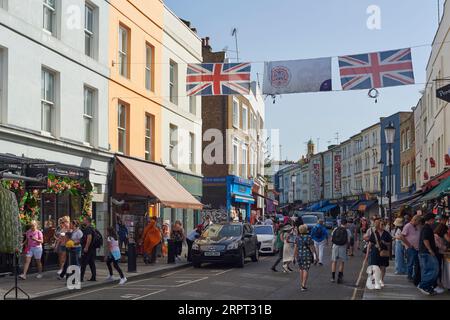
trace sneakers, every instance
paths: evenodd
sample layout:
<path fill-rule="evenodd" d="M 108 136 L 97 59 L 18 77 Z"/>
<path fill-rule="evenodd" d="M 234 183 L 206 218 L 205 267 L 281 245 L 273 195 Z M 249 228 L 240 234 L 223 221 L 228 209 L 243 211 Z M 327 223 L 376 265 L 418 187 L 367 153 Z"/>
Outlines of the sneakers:
<path fill-rule="evenodd" d="M 434 291 L 432 290 L 426 290 L 422 288 L 421 289 L 418 285 L 417 289 L 418 287 L 419 291 L 425 295 L 433 295 L 434 293 Z"/>
<path fill-rule="evenodd" d="M 62 273 L 63 269 L 61 269 L 57 271 L 57 275 L 60 275 Z"/>
<path fill-rule="evenodd" d="M 289 273 L 289 272 L 284 264 L 282 267 L 284 273 Z"/>
<path fill-rule="evenodd" d="M 39 273 L 36 275 L 37 280 L 38 279 L 44 278 L 43 277 L 43 275 Z"/>
<path fill-rule="evenodd" d="M 343 283 L 343 277 L 341 276 L 339 276 L 337 280 L 338 285 L 339 284 Z"/>
<path fill-rule="evenodd" d="M 301 286 L 301 290 L 302 292 L 307 291 L 307 287 Z"/>
<path fill-rule="evenodd" d="M 111 275 L 107 277 L 106 280 L 107 281 L 114 281 L 115 280 L 113 276 Z"/>
<path fill-rule="evenodd" d="M 271 270 L 275 272 L 279 272 L 278 271 L 275 267 L 272 267 Z"/>
<path fill-rule="evenodd" d="M 331 278 L 330 282 L 335 283 L 335 278 Z"/>
<path fill-rule="evenodd" d="M 23 274 L 22 274 L 17 277 L 21 278 L 19 279 L 26 280 L 26 276 Z"/>
<path fill-rule="evenodd" d="M 321 266 L 323 266 L 323 263 L 321 262 L 317 263 Z"/>
<path fill-rule="evenodd" d="M 442 288 L 438 286 L 439 287 L 434 288 L 434 292 L 438 294 L 441 294 L 445 292 L 446 291 Z"/>
<path fill-rule="evenodd" d="M 123 278 L 121 278 L 119 284 L 119 285 L 123 285 L 127 282 L 127 278 L 125 277 Z"/>
<path fill-rule="evenodd" d="M 385 285 L 384 282 L 380 280 L 380 285 L 382 288 L 386 286 Z"/>

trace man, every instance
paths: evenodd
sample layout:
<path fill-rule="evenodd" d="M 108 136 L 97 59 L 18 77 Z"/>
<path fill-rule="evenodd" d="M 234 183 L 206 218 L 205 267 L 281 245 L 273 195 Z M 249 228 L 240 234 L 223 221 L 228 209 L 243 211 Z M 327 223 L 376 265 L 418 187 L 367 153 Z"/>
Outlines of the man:
<path fill-rule="evenodd" d="M 264 222 L 264 225 L 272 225 L 273 227 L 273 220 L 269 217 L 267 217 Z"/>
<path fill-rule="evenodd" d="M 331 256 L 332 263 L 332 275 L 331 282 L 335 282 L 336 266 L 339 261 L 339 271 L 337 283 L 343 283 L 344 262 L 348 260 L 347 253 L 347 245 L 350 241 L 351 236 L 350 232 L 347 228 L 347 222 L 346 218 L 341 218 L 341 225 L 334 229 L 331 235 L 332 239 L 332 258 Z"/>
<path fill-rule="evenodd" d="M 432 227 L 435 221 L 435 217 L 433 213 L 427 213 L 424 217 L 424 225 L 421 231 L 419 243 L 419 259 L 421 271 L 421 280 L 419 284 L 418 289 L 423 293 L 427 295 L 431 295 L 435 294 L 434 285 L 438 276 L 439 268 L 438 261 L 436 257 L 438 250 L 435 243 L 434 233 Z"/>
<path fill-rule="evenodd" d="M 348 245 L 348 255 L 350 256 L 354 256 L 354 247 L 356 231 L 356 227 L 354 223 L 352 218 L 351 217 L 348 221 L 347 228 L 350 232 L 351 235 L 349 244 Z"/>
<path fill-rule="evenodd" d="M 88 281 L 96 281 L 96 267 L 95 263 L 96 255 L 96 250 L 94 246 L 94 242 L 95 232 L 93 227 L 91 226 L 92 218 L 88 216 L 85 216 L 82 223 L 84 228 L 82 230 L 83 236 L 80 242 L 82 247 L 81 266 L 81 282 L 85 281 L 84 280 L 84 276 L 86 269 L 87 265 L 89 265 L 91 272 L 91 277 Z"/>
<path fill-rule="evenodd" d="M 186 239 L 187 247 L 188 245 L 187 261 L 190 262 L 192 261 L 192 256 L 191 252 L 192 250 L 192 246 L 195 240 L 200 237 L 200 236 L 202 232 L 202 225 L 198 225 L 196 228 L 187 235 Z"/>
<path fill-rule="evenodd" d="M 207 214 L 202 225 L 202 229 L 206 229 L 209 225 L 213 224 L 211 220 L 211 217 L 208 215 Z"/>
<path fill-rule="evenodd" d="M 440 215 L 439 223 L 437 224 L 441 224 L 443 225 L 443 229 L 442 233 L 444 234 L 444 239 L 448 242 L 450 243 L 450 239 L 448 231 L 449 231 L 449 229 L 447 225 L 449 217 L 449 216 L 445 214 L 441 214 L 443 215 Z"/>
<path fill-rule="evenodd" d="M 317 259 L 318 258 L 319 264 L 321 266 L 323 266 L 323 253 L 325 244 L 329 245 L 328 244 L 328 233 L 326 227 L 324 226 L 324 222 L 321 218 L 318 222 L 318 224 L 313 227 L 311 231 L 311 236 L 314 242 L 314 247 L 315 245 L 316 252 L 318 252 L 318 257 L 315 258 Z"/>
<path fill-rule="evenodd" d="M 405 225 L 401 233 L 400 237 L 406 248 L 407 264 L 407 277 L 409 281 L 414 281 L 414 278 L 419 278 L 419 275 L 415 273 L 415 269 L 417 270 L 419 263 L 418 253 L 421 228 L 420 222 L 421 218 L 419 215 L 415 215 L 410 222 Z"/>
<path fill-rule="evenodd" d="M 272 271 L 277 272 L 279 271 L 276 268 L 278 264 L 282 261 L 283 257 L 284 242 L 283 235 L 283 229 L 284 225 L 282 224 L 280 224 L 278 228 L 275 246 L 278 251 L 278 254 L 279 256 L 271 268 Z"/>

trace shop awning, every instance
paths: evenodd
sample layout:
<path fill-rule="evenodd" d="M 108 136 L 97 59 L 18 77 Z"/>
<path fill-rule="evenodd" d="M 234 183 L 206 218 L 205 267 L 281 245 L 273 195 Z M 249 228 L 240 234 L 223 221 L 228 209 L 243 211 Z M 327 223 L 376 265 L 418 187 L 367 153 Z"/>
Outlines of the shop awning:
<path fill-rule="evenodd" d="M 361 200 L 353 205 L 350 210 L 365 211 L 377 203 L 377 200 Z"/>
<path fill-rule="evenodd" d="M 236 202 L 248 203 L 252 204 L 256 201 L 255 200 L 254 198 L 249 196 L 237 195 L 236 194 L 232 196 Z"/>
<path fill-rule="evenodd" d="M 193 209 L 198 210 L 203 208 L 203 205 L 183 187 L 176 180 L 165 168 L 164 166 L 148 162 L 117 156 L 118 162 L 116 168 L 116 193 L 142 196 L 153 197 L 165 207 L 187 209 Z"/>
<path fill-rule="evenodd" d="M 329 205 L 328 205 L 317 210 L 317 211 L 322 212 L 328 212 L 337 207 L 337 205 L 335 204 L 331 204 Z"/>
<path fill-rule="evenodd" d="M 439 198 L 440 197 L 450 194 L 450 177 L 449 177 L 442 181 L 434 188 L 423 197 L 422 196 L 421 201 L 427 201 Z"/>

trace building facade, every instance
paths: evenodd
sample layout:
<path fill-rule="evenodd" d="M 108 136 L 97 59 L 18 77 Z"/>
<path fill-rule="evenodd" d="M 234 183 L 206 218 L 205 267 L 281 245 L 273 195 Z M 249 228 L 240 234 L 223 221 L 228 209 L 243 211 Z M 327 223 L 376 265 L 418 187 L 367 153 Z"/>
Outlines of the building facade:
<path fill-rule="evenodd" d="M 415 147 L 415 137 L 414 114 L 411 112 L 405 120 L 400 123 L 400 189 L 401 193 L 406 194 L 411 194 L 416 191 L 415 174 L 415 154 L 416 156 Z"/>

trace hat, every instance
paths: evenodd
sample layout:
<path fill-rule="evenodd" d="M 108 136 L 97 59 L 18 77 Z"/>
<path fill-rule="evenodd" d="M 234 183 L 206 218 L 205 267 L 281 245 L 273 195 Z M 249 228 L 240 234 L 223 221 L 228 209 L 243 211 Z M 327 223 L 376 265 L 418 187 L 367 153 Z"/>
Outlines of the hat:
<path fill-rule="evenodd" d="M 428 213 L 423 217 L 424 219 L 424 221 L 428 221 L 432 219 L 435 219 L 435 215 L 432 213 Z"/>
<path fill-rule="evenodd" d="M 396 218 L 394 222 L 394 226 L 399 227 L 403 226 L 404 225 L 404 221 L 403 218 Z"/>

